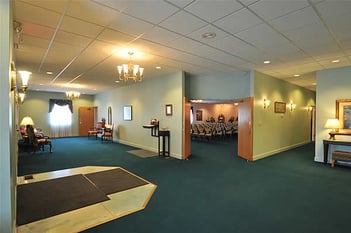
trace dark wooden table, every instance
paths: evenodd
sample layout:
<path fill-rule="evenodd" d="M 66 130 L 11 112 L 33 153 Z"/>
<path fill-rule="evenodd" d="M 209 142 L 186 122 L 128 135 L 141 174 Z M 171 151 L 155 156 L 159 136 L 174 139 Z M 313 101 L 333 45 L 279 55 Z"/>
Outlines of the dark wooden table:
<path fill-rule="evenodd" d="M 329 145 L 338 145 L 347 146 L 351 146 L 351 141 L 332 140 L 323 140 L 324 152 L 324 163 L 327 163 L 328 161 L 328 155 L 329 149 Z"/>

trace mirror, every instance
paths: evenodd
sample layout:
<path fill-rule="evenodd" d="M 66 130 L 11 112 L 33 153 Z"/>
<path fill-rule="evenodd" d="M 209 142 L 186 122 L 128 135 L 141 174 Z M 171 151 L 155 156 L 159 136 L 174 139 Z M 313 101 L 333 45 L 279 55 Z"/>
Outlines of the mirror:
<path fill-rule="evenodd" d="M 130 105 L 126 105 L 128 106 L 124 106 L 123 111 L 123 120 L 130 121 L 132 120 L 132 106 Z"/>
<path fill-rule="evenodd" d="M 108 108 L 108 124 L 111 125 L 112 123 L 112 109 L 110 105 Z"/>

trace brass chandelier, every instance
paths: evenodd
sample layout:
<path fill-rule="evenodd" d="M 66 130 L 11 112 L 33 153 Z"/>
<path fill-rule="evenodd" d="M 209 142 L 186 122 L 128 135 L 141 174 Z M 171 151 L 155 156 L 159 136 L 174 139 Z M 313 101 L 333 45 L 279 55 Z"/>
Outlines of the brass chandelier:
<path fill-rule="evenodd" d="M 73 91 L 68 91 L 66 92 L 66 96 L 67 98 L 72 100 L 74 99 L 78 99 L 80 96 L 80 92 L 76 91 L 75 91 L 71 90 Z"/>
<path fill-rule="evenodd" d="M 126 82 L 127 81 L 130 79 L 134 80 L 135 82 L 139 81 L 140 82 L 142 81 L 144 68 L 143 68 L 136 64 L 133 64 L 132 60 L 133 52 L 128 52 L 130 59 L 128 64 L 125 64 L 117 66 L 118 76 L 119 74 L 119 80 Z"/>

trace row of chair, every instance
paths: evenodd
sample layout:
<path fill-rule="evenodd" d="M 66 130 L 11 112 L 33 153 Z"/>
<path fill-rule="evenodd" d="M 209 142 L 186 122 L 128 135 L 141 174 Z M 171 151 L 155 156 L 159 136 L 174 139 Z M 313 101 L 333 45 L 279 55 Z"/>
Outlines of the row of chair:
<path fill-rule="evenodd" d="M 191 129 L 192 140 L 193 139 L 198 139 L 196 138 L 210 140 L 216 138 L 220 139 L 224 139 L 226 137 L 230 137 L 237 133 L 238 128 L 236 123 L 195 123 L 197 124 L 192 124 Z"/>
<path fill-rule="evenodd" d="M 90 129 L 88 132 L 88 139 L 91 137 L 95 137 L 96 140 L 98 137 L 98 135 L 101 139 L 101 142 L 106 141 L 106 140 L 113 141 L 113 134 L 114 124 L 110 125 L 106 124 L 105 123 L 103 128 L 100 123 L 97 123 L 95 128 Z"/>

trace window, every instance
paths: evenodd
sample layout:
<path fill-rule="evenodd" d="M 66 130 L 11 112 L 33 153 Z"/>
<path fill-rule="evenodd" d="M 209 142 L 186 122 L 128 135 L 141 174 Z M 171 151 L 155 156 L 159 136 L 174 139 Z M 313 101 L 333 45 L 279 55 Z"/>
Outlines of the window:
<path fill-rule="evenodd" d="M 55 104 L 53 109 L 51 113 L 50 114 L 50 125 L 55 127 L 64 126 L 71 126 L 72 122 L 72 114 L 70 110 L 69 109 L 68 105 L 60 106 Z"/>
<path fill-rule="evenodd" d="M 72 117 L 72 113 L 69 108 L 69 105 L 65 105 L 61 106 L 56 104 L 54 104 L 52 110 L 49 114 L 50 126 L 50 136 L 53 137 L 63 137 L 72 136 L 71 133 Z"/>

